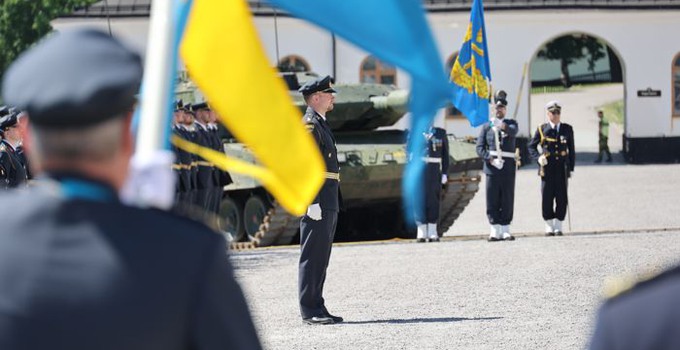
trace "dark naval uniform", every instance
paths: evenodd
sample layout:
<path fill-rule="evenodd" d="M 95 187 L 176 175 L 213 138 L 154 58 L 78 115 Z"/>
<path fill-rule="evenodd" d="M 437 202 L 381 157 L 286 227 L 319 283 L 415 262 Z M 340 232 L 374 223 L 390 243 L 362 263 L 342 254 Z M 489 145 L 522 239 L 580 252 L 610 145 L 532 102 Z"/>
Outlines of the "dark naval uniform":
<path fill-rule="evenodd" d="M 0 232 L 0 304 L 4 305 L 0 314 L 0 349 L 61 349 L 65 350 L 116 349 L 261 349 L 242 292 L 236 283 L 226 252 L 224 239 L 201 224 L 159 210 L 134 208 L 121 204 L 113 188 L 83 177 L 54 175 L 51 179 L 39 179 L 36 186 L 25 191 L 0 196 L 0 211 L 3 228 Z"/>
<path fill-rule="evenodd" d="M 442 184 L 442 175 L 447 175 L 449 166 L 449 145 L 445 129 L 435 127 L 431 127 L 429 131 L 423 134 L 425 141 L 425 149 L 421 152 L 422 156 L 421 160 L 425 163 L 422 179 L 423 197 L 423 211 L 415 214 L 415 219 L 420 231 L 425 231 L 425 238 L 436 242 L 439 238 L 437 231 L 437 226 L 439 219 Z M 419 232 L 418 238 L 421 242 L 423 238 L 423 233 Z M 426 224 L 426 228 L 422 226 Z"/>
<path fill-rule="evenodd" d="M 561 221 L 565 219 L 568 204 L 567 189 L 568 178 L 574 170 L 575 161 L 574 138 L 573 128 L 569 124 L 563 123 L 558 124 L 556 129 L 552 127 L 550 123 L 546 123 L 539 126 L 528 145 L 530 155 L 536 160 L 542 154 L 548 159 L 547 165 L 539 167 L 539 174 L 542 180 L 542 215 L 544 220 L 556 219 Z M 538 152 L 538 145 L 542 146 L 542 153 Z"/>
<path fill-rule="evenodd" d="M 325 162 L 327 173 L 327 178 L 313 203 L 319 204 L 322 211 L 322 220 L 314 220 L 305 215 L 301 220 L 301 250 L 299 276 L 299 290 L 302 319 L 327 315 L 323 297 L 323 288 L 335 233 L 340 206 L 339 191 L 339 167 L 335 142 L 330 126 L 321 116 L 309 107 L 304 117 L 304 121 L 318 145 Z"/>
<path fill-rule="evenodd" d="M 41 166 L 44 172 L 34 187 L 0 194 L 0 349 L 26 350 L 41 349 L 67 350 L 234 349 L 261 349 L 244 297 L 234 277 L 223 237 L 203 225 L 161 210 L 128 206 L 121 203 L 114 185 L 123 170 L 117 167 L 114 174 L 95 174 L 115 164 L 116 160 L 106 159 L 103 167 L 94 164 L 98 171 L 83 169 L 88 153 L 75 155 L 67 161 L 59 158 L 65 154 L 56 149 L 57 156 L 47 153 Z M 111 123 L 127 127 L 143 72 L 141 57 L 106 33 L 92 29 L 78 29 L 48 37 L 24 53 L 5 72 L 2 91 L 4 100 L 26 111 L 33 129 L 57 135 L 61 130 L 87 132 L 86 127 Z M 124 136 L 120 136 L 113 151 L 118 152 L 123 148 Z M 59 139 L 50 143 L 59 146 Z"/>
<path fill-rule="evenodd" d="M 3 139 L 5 130 L 16 125 L 18 121 L 17 118 L 17 112 L 13 111 L 0 118 L 0 189 L 14 188 L 26 185 L 28 178 L 28 173 L 26 167 L 25 157 L 23 157 L 23 152 L 20 154 L 8 141 Z"/>
<path fill-rule="evenodd" d="M 605 302 L 600 308 L 589 350 L 631 350 L 642 349 L 671 350 L 680 349 L 680 333 L 676 330 L 680 322 L 680 305 L 677 301 L 680 294 L 680 267 L 676 267 L 648 280 L 637 284 L 631 289 L 619 293 Z"/>
<path fill-rule="evenodd" d="M 504 162 L 501 170 L 491 164 L 491 160 L 498 158 L 498 149 L 496 141 L 496 132 L 493 127 L 493 121 L 483 125 L 476 143 L 476 152 L 484 161 L 483 171 L 486 175 L 486 214 L 491 225 L 510 225 L 513 218 L 516 167 L 515 156 L 515 143 L 518 130 L 518 125 L 515 120 L 503 118 L 502 123 L 506 125 L 506 131 L 498 130 L 498 138 L 500 142 L 500 156 Z"/>

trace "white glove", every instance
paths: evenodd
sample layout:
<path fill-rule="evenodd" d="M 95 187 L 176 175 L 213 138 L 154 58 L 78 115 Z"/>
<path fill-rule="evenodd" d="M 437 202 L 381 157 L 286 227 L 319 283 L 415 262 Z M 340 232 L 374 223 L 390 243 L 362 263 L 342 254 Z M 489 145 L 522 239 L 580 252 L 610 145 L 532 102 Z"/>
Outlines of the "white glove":
<path fill-rule="evenodd" d="M 155 207 L 161 209 L 170 209 L 174 203 L 175 195 L 175 186 L 177 179 L 172 169 L 172 165 L 175 157 L 171 151 L 167 150 L 160 150 L 147 154 L 143 154 L 135 153 L 131 160 L 127 179 L 120 191 L 121 201 L 126 204 L 143 207 Z"/>
<path fill-rule="evenodd" d="M 317 203 L 313 203 L 315 204 L 310 205 L 307 210 L 307 216 L 311 219 L 317 221 L 321 220 L 322 218 L 322 214 L 320 205 Z"/>
<path fill-rule="evenodd" d="M 442 174 L 441 181 L 442 184 L 444 185 L 448 182 L 448 178 L 446 174 Z"/>
<path fill-rule="evenodd" d="M 503 159 L 494 158 L 491 162 L 492 166 L 496 167 L 498 169 L 502 169 L 504 164 L 504 160 Z"/>
<path fill-rule="evenodd" d="M 546 156 L 544 155 L 540 155 L 538 159 L 538 161 L 539 165 L 544 166 L 548 164 L 548 160 Z"/>

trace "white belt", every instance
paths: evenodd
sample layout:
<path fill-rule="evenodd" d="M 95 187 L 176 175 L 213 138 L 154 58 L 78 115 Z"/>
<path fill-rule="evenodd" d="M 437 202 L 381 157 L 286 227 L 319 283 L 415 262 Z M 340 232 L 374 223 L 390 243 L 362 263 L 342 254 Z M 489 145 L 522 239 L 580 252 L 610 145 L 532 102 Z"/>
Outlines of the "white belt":
<path fill-rule="evenodd" d="M 501 152 L 501 154 L 502 157 L 515 158 L 515 153 L 509 152 L 504 152 L 505 151 Z M 492 156 L 498 156 L 498 152 L 496 151 L 489 151 L 489 154 Z"/>
<path fill-rule="evenodd" d="M 436 163 L 441 164 L 442 161 L 441 158 L 429 157 L 422 157 L 422 160 L 426 162 L 427 163 Z"/>

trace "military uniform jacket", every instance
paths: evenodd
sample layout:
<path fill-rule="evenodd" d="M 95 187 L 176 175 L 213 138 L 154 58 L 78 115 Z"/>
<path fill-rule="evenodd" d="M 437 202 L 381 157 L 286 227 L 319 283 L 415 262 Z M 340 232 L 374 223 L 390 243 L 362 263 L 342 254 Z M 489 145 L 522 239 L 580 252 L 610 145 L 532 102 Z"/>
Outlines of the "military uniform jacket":
<path fill-rule="evenodd" d="M 553 129 L 550 123 L 545 123 L 538 127 L 533 137 L 528 144 L 529 152 L 532 158 L 536 159 L 541 155 L 538 151 L 537 146 L 541 145 L 544 154 L 548 160 L 548 164 L 544 167 L 543 172 L 546 176 L 558 172 L 565 172 L 565 167 L 569 174 L 574 171 L 575 160 L 574 139 L 573 128 L 568 124 L 564 123 L 560 123 L 559 130 Z M 541 174 L 541 168 L 538 173 Z"/>
<path fill-rule="evenodd" d="M 217 125 L 212 124 L 207 127 L 212 141 L 212 148 L 218 152 L 224 153 L 224 149 Z M 215 183 L 221 188 L 232 183 L 233 182 L 229 173 L 215 166 L 213 169 L 214 171 L 213 175 Z"/>
<path fill-rule="evenodd" d="M 27 181 L 27 173 L 23 163 L 22 164 L 21 159 L 12 146 L 7 143 L 3 139 L 0 142 L 0 189 L 14 188 L 26 183 Z"/>
<path fill-rule="evenodd" d="M 193 160 L 192 154 L 173 145 L 171 146 L 176 158 L 173 168 L 178 175 L 178 190 L 181 192 L 186 192 L 192 189 L 191 170 Z M 173 126 L 172 132 L 176 135 L 184 139 L 189 139 L 188 132 L 179 126 Z"/>
<path fill-rule="evenodd" d="M 501 152 L 507 152 L 507 154 L 501 154 L 504 161 L 503 167 L 499 169 L 491 165 L 491 160 L 497 157 L 497 147 L 495 139 L 495 133 L 492 122 L 487 123 L 483 125 L 476 143 L 476 151 L 479 157 L 484 160 L 483 172 L 488 175 L 510 174 L 516 172 L 516 165 L 514 157 L 516 144 L 516 136 L 518 132 L 518 125 L 515 120 L 504 118 L 502 121 L 507 127 L 499 132 L 499 139 Z"/>
<path fill-rule="evenodd" d="M 327 178 L 313 202 L 319 204 L 322 210 L 339 211 L 341 204 L 341 198 L 339 184 L 339 180 L 330 178 L 336 174 L 339 178 L 339 166 L 335 139 L 332 132 L 329 124 L 317 113 L 312 108 L 307 108 L 307 111 L 303 118 L 303 122 L 311 133 L 318 146 L 326 166 Z"/>
<path fill-rule="evenodd" d="M 214 176 L 213 165 L 202 158 L 198 157 L 197 164 L 198 162 L 198 172 L 197 176 L 198 182 L 198 189 L 210 189 L 216 186 L 217 184 Z M 214 149 L 214 144 L 210 133 L 204 125 L 196 123 L 196 143 L 207 148 Z"/>
<path fill-rule="evenodd" d="M 40 179 L 36 186 L 0 196 L 0 338 L 0 349 L 106 350 L 123 349 L 129 350 L 232 349 L 261 349 L 242 291 L 235 280 L 226 252 L 225 239 L 201 224 L 160 210 L 129 207 L 119 202 L 113 189 L 92 181 L 96 190 L 87 193 L 103 194 L 102 199 L 67 198 L 60 183 L 50 179 Z"/>
<path fill-rule="evenodd" d="M 638 284 L 631 289 L 622 292 L 606 301 L 600 309 L 593 337 L 590 346 L 590 350 L 607 350 L 648 349 L 663 350 L 680 349 L 680 334 L 677 330 L 677 326 L 680 322 L 680 303 L 677 302 L 680 295 L 680 265 L 663 273 L 656 277 Z"/>
<path fill-rule="evenodd" d="M 427 164 L 431 164 L 434 166 L 427 166 L 425 171 L 429 172 L 432 171 L 436 172 L 438 175 L 438 182 L 442 174 L 447 174 L 450 162 L 449 155 L 449 145 L 445 129 L 435 127 L 430 129 L 431 133 L 426 134 L 426 148 L 424 151 L 425 160 Z M 427 158 L 433 161 L 440 160 L 441 166 L 436 166 L 437 162 L 428 162 Z"/>

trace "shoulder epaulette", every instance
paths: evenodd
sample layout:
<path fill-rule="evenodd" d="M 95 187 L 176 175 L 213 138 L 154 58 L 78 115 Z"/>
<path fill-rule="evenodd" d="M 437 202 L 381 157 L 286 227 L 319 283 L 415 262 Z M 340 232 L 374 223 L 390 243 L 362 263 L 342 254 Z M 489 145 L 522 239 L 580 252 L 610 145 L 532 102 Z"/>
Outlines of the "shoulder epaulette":
<path fill-rule="evenodd" d="M 621 296 L 626 295 L 631 292 L 659 282 L 664 281 L 673 276 L 676 276 L 680 274 L 680 266 L 672 269 L 664 271 L 660 273 L 648 272 L 636 277 L 629 275 L 610 279 L 605 282 L 605 287 L 604 294 L 607 299 L 614 299 Z"/>
<path fill-rule="evenodd" d="M 2 143 L 0 143 L 0 152 L 5 151 L 6 151 L 6 146 Z"/>

